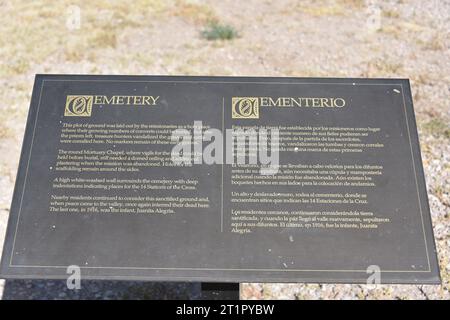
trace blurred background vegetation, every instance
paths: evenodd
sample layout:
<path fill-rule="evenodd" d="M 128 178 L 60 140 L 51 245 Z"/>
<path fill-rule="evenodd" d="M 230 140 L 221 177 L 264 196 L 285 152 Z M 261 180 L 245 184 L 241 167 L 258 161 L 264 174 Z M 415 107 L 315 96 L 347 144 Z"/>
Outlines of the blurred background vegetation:
<path fill-rule="evenodd" d="M 0 141 L 0 240 L 5 229 L 33 81 L 35 73 L 83 73 L 106 74 L 278 76 L 313 77 L 398 77 L 411 79 L 415 108 L 418 124 L 442 272 L 445 285 L 438 289 L 430 289 L 429 296 L 448 294 L 449 273 L 450 143 L 450 108 L 448 99 L 450 87 L 450 1 L 390 0 L 386 1 L 340 0 L 297 1 L 289 0 L 204 1 L 200 0 L 72 1 L 65 0 L 53 1 L 0 0 L 2 19 L 0 26 Z M 272 287 L 246 286 L 248 297 L 264 297 L 263 292 L 271 292 Z M 388 297 L 396 295 L 387 289 L 377 293 Z M 324 290 L 310 284 L 311 290 Z"/>

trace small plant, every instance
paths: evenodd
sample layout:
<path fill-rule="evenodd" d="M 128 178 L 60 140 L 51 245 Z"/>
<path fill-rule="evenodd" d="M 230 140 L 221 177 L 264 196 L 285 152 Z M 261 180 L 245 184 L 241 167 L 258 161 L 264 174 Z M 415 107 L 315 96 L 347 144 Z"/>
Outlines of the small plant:
<path fill-rule="evenodd" d="M 233 27 L 229 25 L 221 24 L 218 22 L 214 21 L 209 23 L 205 30 L 203 30 L 201 34 L 205 39 L 213 41 L 214 40 L 230 40 L 235 38 L 239 36 L 237 32 Z"/>
<path fill-rule="evenodd" d="M 450 139 L 450 125 L 444 121 L 439 119 L 432 119 L 432 120 L 424 124 L 423 127 L 426 131 L 434 135 L 439 137 L 443 137 L 447 139 Z"/>

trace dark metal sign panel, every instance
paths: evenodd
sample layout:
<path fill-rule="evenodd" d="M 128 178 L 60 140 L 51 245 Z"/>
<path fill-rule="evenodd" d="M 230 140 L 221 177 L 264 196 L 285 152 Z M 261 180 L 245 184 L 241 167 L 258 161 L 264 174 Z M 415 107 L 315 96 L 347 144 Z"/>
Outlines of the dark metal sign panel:
<path fill-rule="evenodd" d="M 112 76 L 37 75 L 34 88 L 1 264 L 1 276 L 7 278 L 66 278 L 73 268 L 80 268 L 82 278 L 223 282 L 439 283 L 439 274 L 409 82 L 402 79 L 338 79 L 282 78 Z M 239 154 L 236 133 L 250 148 L 242 154 L 248 161 L 237 162 Z M 175 150 L 187 161 L 180 163 L 174 161 Z M 251 153 L 251 137 L 258 142 L 255 153 Z M 250 155 L 255 155 L 256 162 L 250 161 Z M 260 147 L 267 141 L 268 150 Z M 228 148 L 231 139 L 236 145 Z"/>

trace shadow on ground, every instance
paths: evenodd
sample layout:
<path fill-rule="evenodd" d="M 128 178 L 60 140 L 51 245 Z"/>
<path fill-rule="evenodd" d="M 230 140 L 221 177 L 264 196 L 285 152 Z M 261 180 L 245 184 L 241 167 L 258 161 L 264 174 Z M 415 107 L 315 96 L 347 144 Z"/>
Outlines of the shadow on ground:
<path fill-rule="evenodd" d="M 200 283 L 139 282 L 140 281 L 90 281 L 86 280 L 81 282 L 81 289 L 77 290 L 71 290 L 67 288 L 65 280 L 6 280 L 2 300 L 15 300 L 19 299 L 28 300 L 45 300 L 86 299 L 90 300 L 103 299 L 131 299 L 136 300 L 169 299 L 190 299 L 194 300 L 201 298 L 201 287 Z"/>

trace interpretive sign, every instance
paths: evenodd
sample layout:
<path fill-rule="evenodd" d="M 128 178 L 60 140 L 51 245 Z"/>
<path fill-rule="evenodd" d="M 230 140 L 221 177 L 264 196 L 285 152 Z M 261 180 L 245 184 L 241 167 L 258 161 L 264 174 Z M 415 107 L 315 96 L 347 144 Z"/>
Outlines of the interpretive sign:
<path fill-rule="evenodd" d="M 74 267 L 79 267 L 81 278 L 224 282 L 439 283 L 439 273 L 409 82 L 403 79 L 339 79 L 291 78 L 38 75 L 35 82 L 2 258 L 1 276 L 7 278 L 65 278 Z"/>

